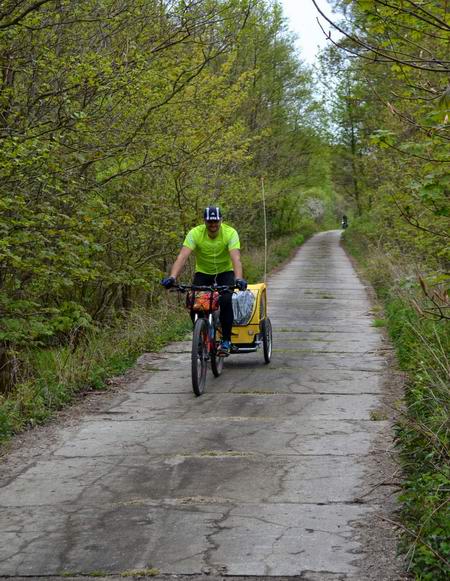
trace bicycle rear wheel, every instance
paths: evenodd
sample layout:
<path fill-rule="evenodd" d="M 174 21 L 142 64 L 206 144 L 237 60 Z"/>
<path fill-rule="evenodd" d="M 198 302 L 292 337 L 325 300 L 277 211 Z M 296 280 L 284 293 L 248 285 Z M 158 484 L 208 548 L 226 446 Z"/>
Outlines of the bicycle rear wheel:
<path fill-rule="evenodd" d="M 208 327 L 206 321 L 200 318 L 196 321 L 193 332 L 191 361 L 192 383 L 193 390 L 196 396 L 199 396 L 203 394 L 205 390 L 208 359 Z"/>
<path fill-rule="evenodd" d="M 210 354 L 211 360 L 211 367 L 214 377 L 220 376 L 222 372 L 224 363 L 224 357 L 219 357 L 217 353 L 217 343 L 218 345 L 217 336 L 217 328 L 220 326 L 219 313 L 217 310 L 213 315 L 214 337 L 214 348 Z"/>
<path fill-rule="evenodd" d="M 217 353 L 216 348 L 212 354 L 211 352 L 211 368 L 214 376 L 216 377 L 220 376 L 223 370 L 224 362 L 225 357 L 221 357 L 217 355 Z"/>

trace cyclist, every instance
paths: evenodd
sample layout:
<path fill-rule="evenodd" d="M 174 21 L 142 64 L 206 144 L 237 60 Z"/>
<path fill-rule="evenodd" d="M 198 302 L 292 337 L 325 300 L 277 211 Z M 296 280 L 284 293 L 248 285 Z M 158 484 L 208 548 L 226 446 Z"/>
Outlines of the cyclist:
<path fill-rule="evenodd" d="M 161 284 L 167 289 L 171 288 L 182 271 L 192 251 L 196 257 L 195 273 L 192 285 L 236 285 L 239 290 L 246 290 L 247 282 L 243 277 L 242 265 L 240 258 L 240 243 L 238 234 L 236 230 L 223 222 L 220 207 L 208 206 L 204 211 L 204 223 L 195 227 L 188 232 L 181 249 L 172 267 L 169 277 L 162 279 Z M 231 333 L 233 322 L 232 292 L 223 292 L 219 298 L 222 340 L 217 353 L 222 356 L 229 355 L 231 347 Z"/>

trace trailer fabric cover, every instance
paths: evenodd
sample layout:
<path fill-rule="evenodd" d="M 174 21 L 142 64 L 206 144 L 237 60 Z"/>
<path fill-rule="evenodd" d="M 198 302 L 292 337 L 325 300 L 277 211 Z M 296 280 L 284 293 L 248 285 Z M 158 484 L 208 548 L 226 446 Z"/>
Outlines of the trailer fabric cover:
<path fill-rule="evenodd" d="M 244 291 L 240 291 L 233 294 L 232 303 L 233 306 L 234 322 L 233 324 L 239 326 L 243 325 L 247 325 L 250 321 L 253 311 L 255 297 L 252 291 L 248 290 Z"/>

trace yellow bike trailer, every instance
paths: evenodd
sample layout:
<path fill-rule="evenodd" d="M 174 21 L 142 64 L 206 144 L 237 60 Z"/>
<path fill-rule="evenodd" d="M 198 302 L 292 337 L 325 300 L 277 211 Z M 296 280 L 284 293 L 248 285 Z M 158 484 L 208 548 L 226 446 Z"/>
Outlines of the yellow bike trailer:
<path fill-rule="evenodd" d="M 267 315 L 267 288 L 265 283 L 249 284 L 244 298 L 244 293 L 236 293 L 233 297 L 233 308 L 235 316 L 235 321 L 232 330 L 232 336 L 231 338 L 232 344 L 231 354 L 242 354 L 256 351 L 263 347 L 264 359 L 266 363 L 270 362 L 272 351 L 272 328 L 270 320 Z M 239 301 L 245 298 L 246 306 L 246 311 L 240 318 L 235 311 L 239 311 Z"/>

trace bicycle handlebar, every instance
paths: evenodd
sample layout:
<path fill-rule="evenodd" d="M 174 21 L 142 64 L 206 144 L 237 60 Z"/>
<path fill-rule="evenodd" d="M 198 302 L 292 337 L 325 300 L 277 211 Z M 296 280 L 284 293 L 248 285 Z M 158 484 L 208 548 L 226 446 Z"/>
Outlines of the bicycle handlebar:
<path fill-rule="evenodd" d="M 239 288 L 235 285 L 219 285 L 215 284 L 211 285 L 203 285 L 181 284 L 173 285 L 170 290 L 175 290 L 179 292 L 185 292 L 190 290 L 199 291 L 212 291 L 210 292 L 216 291 L 220 292 L 237 290 Z"/>

